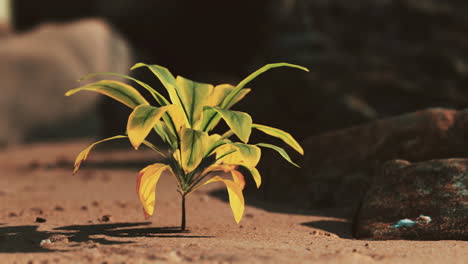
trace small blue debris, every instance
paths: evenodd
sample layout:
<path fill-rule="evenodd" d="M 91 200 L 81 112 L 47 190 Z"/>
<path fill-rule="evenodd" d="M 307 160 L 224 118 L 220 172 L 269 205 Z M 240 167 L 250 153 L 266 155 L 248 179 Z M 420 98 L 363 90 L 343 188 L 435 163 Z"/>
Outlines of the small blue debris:
<path fill-rule="evenodd" d="M 402 219 L 400 220 L 394 225 L 391 227 L 394 228 L 406 227 L 410 228 L 416 225 L 417 224 L 427 224 L 431 222 L 432 220 L 430 216 L 421 215 L 414 221 L 410 219 Z"/>
<path fill-rule="evenodd" d="M 416 223 L 416 222 L 410 219 L 403 219 L 396 222 L 398 223 L 392 226 L 393 228 L 408 227 L 413 227 Z"/>

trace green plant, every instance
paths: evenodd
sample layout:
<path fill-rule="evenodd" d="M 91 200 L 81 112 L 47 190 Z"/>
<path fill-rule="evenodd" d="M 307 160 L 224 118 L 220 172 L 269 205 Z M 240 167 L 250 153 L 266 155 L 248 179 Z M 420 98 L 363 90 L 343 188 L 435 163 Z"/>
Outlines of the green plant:
<path fill-rule="evenodd" d="M 142 143 L 160 154 L 165 158 L 163 162 L 150 165 L 140 171 L 137 180 L 138 195 L 147 217 L 154 213 L 157 181 L 165 171 L 175 176 L 182 199 L 182 210 L 181 229 L 185 230 L 185 197 L 202 186 L 214 182 L 223 182 L 227 189 L 231 208 L 236 222 L 240 222 L 244 209 L 244 198 L 242 193 L 245 183 L 241 168 L 250 173 L 258 188 L 261 184 L 261 177 L 256 167 L 260 159 L 261 153 L 260 147 L 273 149 L 289 162 L 296 166 L 284 149 L 274 145 L 264 143 L 248 144 L 252 128 L 282 140 L 302 155 L 303 150 L 296 140 L 288 133 L 276 128 L 253 123 L 250 114 L 229 109 L 243 98 L 251 91 L 244 86 L 262 73 L 273 68 L 286 66 L 308 71 L 305 67 L 284 63 L 268 64 L 254 72 L 235 86 L 224 84 L 215 86 L 208 84 L 195 82 L 180 76 L 174 77 L 166 67 L 137 63 L 131 70 L 147 66 L 161 82 L 169 94 L 170 101 L 157 91 L 145 83 L 128 76 L 114 73 L 98 73 L 87 75 L 84 79 L 99 75 L 108 75 L 119 76 L 135 82 L 143 87 L 152 95 L 159 106 L 152 106 L 133 86 L 117 81 L 103 80 L 68 91 L 67 96 L 83 90 L 94 91 L 109 96 L 133 109 L 128 119 L 126 135 L 121 135 L 98 141 L 85 149 L 75 158 L 74 175 L 82 163 L 86 160 L 92 148 L 97 144 L 110 140 L 128 138 L 136 150 Z M 168 146 L 169 151 L 164 152 L 145 140 L 151 130 L 155 131 Z M 223 134 L 209 134 L 222 118 L 230 129 Z M 232 181 L 215 174 L 223 172 L 232 175 Z M 228 138 L 237 135 L 241 142 L 235 142 Z"/>

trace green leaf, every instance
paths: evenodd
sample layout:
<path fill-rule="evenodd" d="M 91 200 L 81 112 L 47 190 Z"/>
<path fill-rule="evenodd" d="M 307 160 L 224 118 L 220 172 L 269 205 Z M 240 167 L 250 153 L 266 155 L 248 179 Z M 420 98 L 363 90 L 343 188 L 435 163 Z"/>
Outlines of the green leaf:
<path fill-rule="evenodd" d="M 176 105 L 181 108 L 182 112 L 185 114 L 184 118 L 187 126 L 189 126 L 189 122 L 187 114 L 183 106 L 180 93 L 177 86 L 176 80 L 170 71 L 166 68 L 162 66 L 158 65 L 150 65 L 142 63 L 137 63 L 130 69 L 132 70 L 143 67 L 147 67 L 160 81 L 167 90 L 172 103 Z"/>
<path fill-rule="evenodd" d="M 251 74 L 239 83 L 236 87 L 226 98 L 223 102 L 221 106 L 221 108 L 226 108 L 226 106 L 230 104 L 240 91 L 243 88 L 251 81 L 261 74 L 271 69 L 279 67 L 290 67 L 300 69 L 308 72 L 309 71 L 307 68 L 297 65 L 286 63 L 274 63 L 272 64 L 268 64 L 255 71 L 255 72 Z"/>
<path fill-rule="evenodd" d="M 135 82 L 147 90 L 155 99 L 161 106 L 169 105 L 170 103 L 166 98 L 149 85 L 145 83 L 127 75 L 109 72 L 102 72 L 98 73 L 94 73 L 84 76 L 78 81 L 82 81 L 90 78 L 95 76 L 106 75 L 111 76 L 115 76 L 130 80 Z"/>
<path fill-rule="evenodd" d="M 252 118 L 246 113 L 237 111 L 227 110 L 216 107 L 207 107 L 205 108 L 212 109 L 218 113 L 219 113 L 221 117 L 225 120 L 227 124 L 234 133 L 236 135 L 245 143 L 247 143 L 249 139 L 251 133 L 252 127 Z"/>
<path fill-rule="evenodd" d="M 177 149 L 178 144 L 176 136 L 174 135 L 168 127 L 165 122 L 161 121 L 157 121 L 154 127 L 154 129 L 158 135 L 162 138 L 164 142 L 168 143 L 172 148 L 173 149 Z M 164 117 L 166 115 L 165 113 Z"/>
<path fill-rule="evenodd" d="M 73 89 L 68 92 L 64 95 L 69 96 L 83 90 L 94 91 L 108 96 L 126 105 L 132 109 L 140 105 L 150 105 L 144 98 L 136 89 L 131 86 L 121 82 L 108 80 L 103 80 L 98 82 L 97 82 Z"/>
<path fill-rule="evenodd" d="M 214 87 L 213 92 L 209 100 L 208 105 L 213 107 L 220 106 L 227 96 L 235 87 L 231 85 L 227 84 L 223 84 Z M 203 112 L 203 119 L 201 125 L 202 130 L 207 132 L 212 130 L 218 124 L 221 119 L 217 112 L 210 108 L 205 108 Z M 244 98 L 252 89 L 242 89 L 224 109 L 229 109 L 235 104 Z"/>
<path fill-rule="evenodd" d="M 257 129 L 271 136 L 276 137 L 280 139 L 284 142 L 290 146 L 302 155 L 304 155 L 304 151 L 300 145 L 292 136 L 292 135 L 282 130 L 275 128 L 263 125 L 255 124 L 253 124 L 252 127 Z"/>
<path fill-rule="evenodd" d="M 128 136 L 132 145 L 137 149 L 147 136 L 152 129 L 157 123 L 168 109 L 169 108 L 175 105 L 171 105 L 160 107 L 155 107 L 148 105 L 141 105 L 136 107 L 133 112 L 129 115 L 127 126 L 127 130 Z"/>
<path fill-rule="evenodd" d="M 227 143 L 217 148 L 215 152 L 216 152 L 218 161 L 217 163 L 244 165 L 250 167 L 255 167 L 258 163 L 261 157 L 261 152 L 260 148 L 254 145 L 245 144 L 241 143 Z M 224 157 L 221 156 L 232 151 L 232 149 L 236 151 Z"/>
<path fill-rule="evenodd" d="M 190 127 L 196 129 L 200 126 L 201 118 L 204 106 L 208 104 L 208 100 L 210 95 L 213 91 L 213 85 L 195 82 L 180 76 L 177 76 L 176 81 L 177 88 L 180 93 L 180 99 L 182 103 L 182 106 L 187 116 Z"/>
<path fill-rule="evenodd" d="M 297 164 L 293 162 L 287 153 L 283 148 L 271 144 L 263 143 L 258 143 L 257 146 L 264 147 L 272 149 L 276 151 L 286 160 L 293 165 L 299 168 L 301 167 L 297 165 Z"/>
<path fill-rule="evenodd" d="M 200 163 L 202 160 L 206 151 L 206 143 L 208 139 L 208 134 L 205 132 L 183 127 L 180 132 L 181 136 L 181 148 L 180 146 L 181 154 L 180 160 L 183 170 L 187 173 L 193 171 Z"/>

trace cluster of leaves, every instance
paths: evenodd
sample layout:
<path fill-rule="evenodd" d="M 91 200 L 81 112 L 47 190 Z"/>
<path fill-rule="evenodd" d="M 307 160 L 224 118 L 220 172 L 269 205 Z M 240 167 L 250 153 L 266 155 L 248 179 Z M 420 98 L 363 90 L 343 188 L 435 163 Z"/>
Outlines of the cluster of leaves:
<path fill-rule="evenodd" d="M 223 182 L 227 189 L 230 203 L 236 222 L 241 220 L 244 209 L 243 189 L 246 183 L 242 171 L 248 172 L 253 178 L 258 188 L 261 184 L 261 177 L 256 167 L 260 159 L 261 153 L 260 147 L 273 149 L 289 162 L 295 165 L 284 149 L 274 145 L 265 143 L 248 144 L 252 129 L 256 129 L 271 136 L 281 139 L 299 153 L 303 155 L 303 150 L 296 140 L 288 133 L 276 128 L 253 123 L 250 115 L 244 112 L 230 110 L 230 108 L 245 97 L 251 91 L 244 86 L 262 73 L 273 68 L 287 66 L 308 71 L 305 67 L 284 63 L 268 64 L 251 74 L 236 86 L 225 84 L 214 86 L 210 84 L 195 82 L 180 76 L 174 77 L 166 67 L 137 63 L 132 69 L 146 67 L 159 79 L 169 94 L 169 100 L 147 84 L 128 76 L 114 73 L 99 73 L 88 75 L 84 79 L 99 75 L 108 75 L 119 76 L 135 82 L 148 91 L 154 98 L 159 106 L 152 106 L 133 86 L 117 81 L 103 80 L 68 91 L 67 96 L 83 90 L 93 91 L 109 96 L 133 109 L 128 119 L 126 135 L 120 135 L 102 140 L 91 145 L 80 153 L 75 162 L 74 174 L 77 172 L 82 162 L 86 160 L 92 148 L 97 144 L 110 140 L 128 138 L 136 150 L 142 143 L 165 157 L 163 162 L 150 165 L 140 171 L 137 180 L 138 195 L 146 216 L 153 215 L 155 207 L 157 182 L 163 173 L 172 174 L 176 178 L 179 191 L 183 198 L 203 185 L 215 182 Z M 145 139 L 153 129 L 168 146 L 169 151 L 162 151 Z M 222 119 L 230 129 L 223 134 L 210 133 Z M 241 142 L 236 142 L 230 138 L 235 135 Z"/>

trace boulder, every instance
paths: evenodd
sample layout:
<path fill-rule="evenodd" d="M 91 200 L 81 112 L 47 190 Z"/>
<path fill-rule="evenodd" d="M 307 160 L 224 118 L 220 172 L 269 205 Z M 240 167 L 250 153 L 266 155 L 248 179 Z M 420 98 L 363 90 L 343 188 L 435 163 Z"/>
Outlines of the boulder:
<path fill-rule="evenodd" d="M 402 239 L 435 240 L 449 239 L 454 240 L 468 240 L 468 159 L 447 159 L 443 160 L 433 160 L 415 163 L 399 160 L 388 161 L 376 176 L 374 181 L 364 198 L 358 211 L 354 222 L 355 236 L 359 238 L 386 239 Z M 410 227 L 398 227 L 394 225 L 401 219 L 417 219 L 420 214 L 431 217 L 430 223 L 418 223 Z"/>
<path fill-rule="evenodd" d="M 460 111 L 439 108 L 416 112 L 372 122 L 365 125 L 358 126 L 310 137 L 301 143 L 305 151 L 305 156 L 300 164 L 302 168 L 298 169 L 285 162 L 278 162 L 278 156 L 267 157 L 261 164 L 261 171 L 264 176 L 263 194 L 267 199 L 288 200 L 305 207 L 316 206 L 356 206 L 373 180 L 375 174 L 386 161 L 396 159 L 404 159 L 413 162 L 456 157 L 467 157 L 468 111 Z"/>
<path fill-rule="evenodd" d="M 65 97 L 64 93 L 68 90 L 79 86 L 76 80 L 83 76 L 93 72 L 111 71 L 115 72 L 126 73 L 131 65 L 130 52 L 128 46 L 125 41 L 115 34 L 110 26 L 101 20 L 93 19 L 63 25 L 45 24 L 33 31 L 0 39 L 0 86 L 2 93 L 0 100 L 0 141 L 1 145 L 32 139 L 41 139 L 71 136 L 87 136 L 97 134 L 98 128 L 96 113 L 96 107 L 98 95 L 94 93 L 81 93 L 72 97 Z"/>

